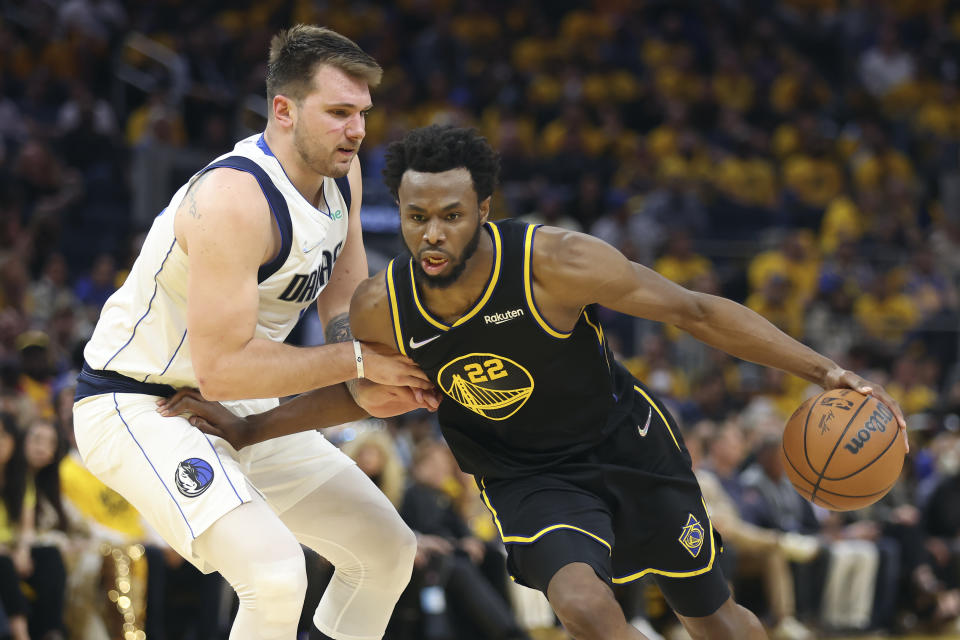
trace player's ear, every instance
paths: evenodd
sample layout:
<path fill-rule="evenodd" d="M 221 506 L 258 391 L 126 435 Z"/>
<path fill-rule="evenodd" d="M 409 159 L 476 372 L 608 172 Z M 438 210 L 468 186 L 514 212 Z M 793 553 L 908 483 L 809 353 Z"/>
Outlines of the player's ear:
<path fill-rule="evenodd" d="M 296 111 L 296 104 L 294 100 L 281 94 L 274 95 L 272 106 L 272 112 L 275 120 L 283 127 L 292 127 L 294 123 L 294 119 Z"/>
<path fill-rule="evenodd" d="M 480 223 L 485 224 L 489 216 L 491 202 L 492 196 L 488 196 L 488 197 L 480 202 L 479 205 Z"/>

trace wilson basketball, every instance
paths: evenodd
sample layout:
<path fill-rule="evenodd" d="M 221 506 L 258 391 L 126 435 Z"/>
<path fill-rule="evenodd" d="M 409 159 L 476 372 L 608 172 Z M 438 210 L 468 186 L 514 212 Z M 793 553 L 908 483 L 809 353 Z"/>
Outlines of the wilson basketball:
<path fill-rule="evenodd" d="M 834 511 L 847 511 L 866 507 L 883 497 L 897 481 L 904 462 L 905 450 L 903 439 L 893 412 L 875 398 L 849 389 L 833 389 L 808 400 L 788 419 L 783 436 L 782 453 L 785 470 L 793 485 L 802 496 L 813 503 Z"/>

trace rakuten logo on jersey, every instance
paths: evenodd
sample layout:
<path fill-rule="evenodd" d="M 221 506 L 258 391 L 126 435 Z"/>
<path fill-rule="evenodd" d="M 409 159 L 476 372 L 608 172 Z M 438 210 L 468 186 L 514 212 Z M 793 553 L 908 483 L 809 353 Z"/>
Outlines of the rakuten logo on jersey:
<path fill-rule="evenodd" d="M 498 312 L 491 315 L 484 315 L 483 317 L 486 324 L 501 324 L 522 316 L 524 315 L 524 310 L 519 308 L 517 309 L 509 310 L 505 312 Z"/>

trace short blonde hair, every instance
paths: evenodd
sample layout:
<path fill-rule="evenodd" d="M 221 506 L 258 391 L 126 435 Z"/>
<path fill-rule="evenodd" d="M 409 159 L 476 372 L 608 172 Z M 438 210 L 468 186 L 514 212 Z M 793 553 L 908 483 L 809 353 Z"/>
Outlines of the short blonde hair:
<path fill-rule="evenodd" d="M 372 88 L 378 86 L 382 77 L 382 69 L 374 59 L 349 38 L 327 28 L 313 25 L 298 24 L 275 35 L 271 40 L 266 77 L 267 98 L 270 103 L 277 94 L 287 95 L 295 100 L 301 100 L 310 92 L 313 75 L 319 65 L 331 65 L 354 77 L 364 80 Z"/>

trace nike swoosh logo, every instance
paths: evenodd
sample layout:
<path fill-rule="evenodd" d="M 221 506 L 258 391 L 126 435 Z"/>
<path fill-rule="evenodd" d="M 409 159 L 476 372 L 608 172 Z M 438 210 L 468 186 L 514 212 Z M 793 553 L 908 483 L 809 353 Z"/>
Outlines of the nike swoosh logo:
<path fill-rule="evenodd" d="M 323 243 L 318 243 L 312 246 L 304 245 L 302 251 L 305 255 L 311 252 L 318 247 Z"/>
<path fill-rule="evenodd" d="M 425 345 L 440 337 L 443 334 L 438 334 L 425 340 L 419 341 L 415 341 L 411 335 L 409 342 L 410 349 L 416 349 Z"/>
<path fill-rule="evenodd" d="M 645 424 L 642 430 L 638 424 L 637 426 L 638 432 L 641 437 L 645 437 L 649 429 L 651 422 L 652 412 L 652 408 L 648 408 L 648 416 Z"/>

